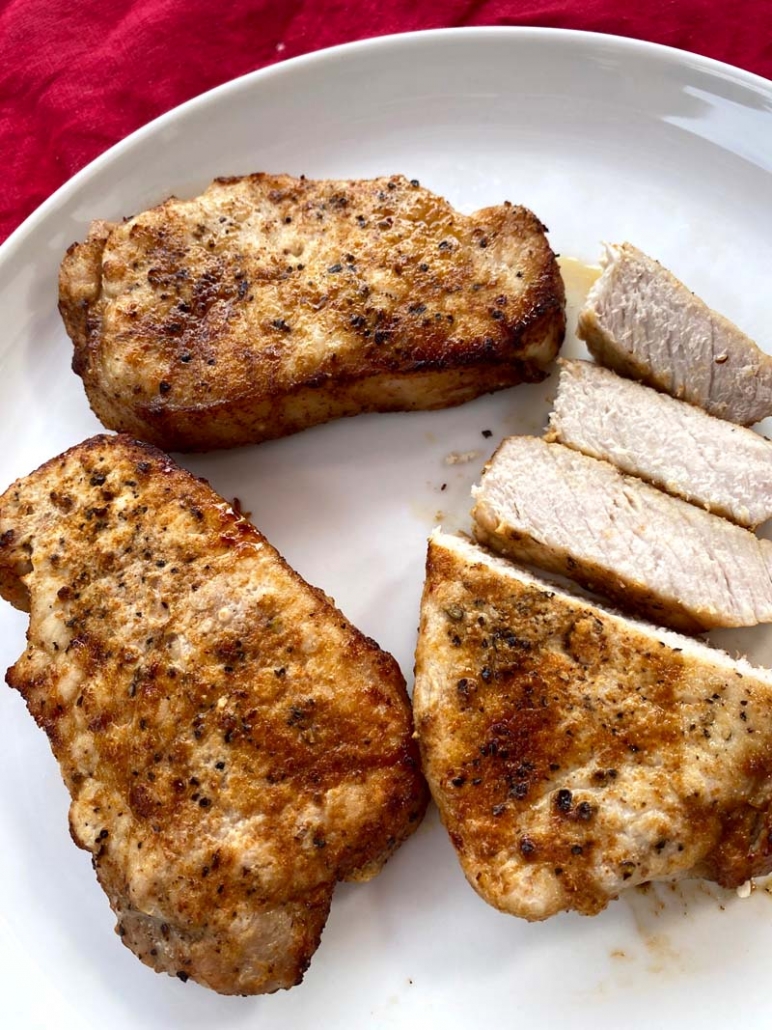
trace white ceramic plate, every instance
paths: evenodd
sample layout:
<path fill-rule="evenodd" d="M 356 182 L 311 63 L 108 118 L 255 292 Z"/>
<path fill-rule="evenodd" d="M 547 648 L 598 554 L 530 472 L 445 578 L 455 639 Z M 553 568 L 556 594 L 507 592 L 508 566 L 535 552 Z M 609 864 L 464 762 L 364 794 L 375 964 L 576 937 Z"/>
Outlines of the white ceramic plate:
<path fill-rule="evenodd" d="M 678 52 L 614 38 L 544 30 L 485 29 L 430 33 L 371 41 L 299 59 L 231 83 L 156 121 L 102 157 L 58 192 L 0 250 L 0 403 L 2 407 L 1 486 L 99 429 L 70 366 L 71 349 L 56 312 L 56 274 L 61 255 L 95 217 L 118 218 L 174 194 L 194 195 L 215 175 L 267 170 L 331 177 L 373 176 L 398 171 L 417 178 L 466 211 L 508 199 L 528 205 L 549 225 L 554 249 L 589 263 L 598 259 L 600 241 L 629 239 L 656 256 L 763 344 L 769 335 L 769 270 L 772 265 L 772 84 L 731 68 Z M 112 916 L 84 853 L 73 848 L 67 832 L 67 799 L 55 762 L 18 696 L 3 687 L 0 699 L 0 1020 L 6 1028 L 190 1028 L 443 1027 L 512 1026 L 614 1028 L 689 1026 L 767 1028 L 772 1017 L 767 975 L 772 941 L 772 899 L 760 888 L 749 900 L 697 884 L 633 893 L 593 920 L 568 915 L 534 926 L 497 913 L 470 890 L 434 813 L 372 884 L 339 887 L 326 931 L 302 987 L 273 997 L 231 1000 L 146 970 L 114 937 Z M 470 485 L 499 437 L 541 429 L 553 384 L 513 389 L 447 412 L 359 417 L 263 446 L 184 460 L 227 497 L 238 495 L 259 526 L 304 576 L 328 591 L 355 623 L 397 656 L 410 682 L 426 537 L 440 511 L 449 526 L 466 526 Z M 0 665 L 10 665 L 23 648 L 26 617 L 1 606 Z M 771 635 L 762 629 L 734 636 L 759 659 L 772 658 Z M 445 464 L 450 452 L 477 452 L 469 464 Z"/>

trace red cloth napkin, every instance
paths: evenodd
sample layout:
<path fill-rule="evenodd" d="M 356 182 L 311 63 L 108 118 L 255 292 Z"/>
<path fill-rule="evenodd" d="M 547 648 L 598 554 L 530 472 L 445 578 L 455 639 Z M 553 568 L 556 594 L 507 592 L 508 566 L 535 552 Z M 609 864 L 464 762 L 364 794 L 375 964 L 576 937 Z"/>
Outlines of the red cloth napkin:
<path fill-rule="evenodd" d="M 4 239 L 51 192 L 108 147 L 151 119 L 209 88 L 262 66 L 316 49 L 366 37 L 438 27 L 472 25 L 533 25 L 591 30 L 646 39 L 710 56 L 772 78 L 772 23 L 769 0 L 747 0 L 741 5 L 727 5 L 725 0 L 651 0 L 637 5 L 624 0 L 422 0 L 358 0 L 357 4 L 338 0 L 98 0 L 0 0 L 0 151 L 4 165 L 0 190 L 0 240 Z"/>

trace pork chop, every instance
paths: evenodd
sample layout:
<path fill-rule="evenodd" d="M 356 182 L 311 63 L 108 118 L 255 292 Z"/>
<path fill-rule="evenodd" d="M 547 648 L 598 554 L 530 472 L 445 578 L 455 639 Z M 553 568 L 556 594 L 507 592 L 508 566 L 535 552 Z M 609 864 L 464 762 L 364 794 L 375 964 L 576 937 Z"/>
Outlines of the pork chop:
<path fill-rule="evenodd" d="M 394 660 L 353 627 L 322 592 L 307 585 L 259 533 L 212 490 L 153 448 L 120 436 L 89 439 L 12 485 L 0 499 L 0 592 L 30 615 L 27 650 L 6 675 L 48 737 L 71 795 L 70 826 L 74 842 L 91 853 L 98 880 L 109 898 L 123 943 L 151 967 L 232 995 L 268 992 L 298 984 L 320 940 L 336 881 L 370 878 L 418 824 L 426 802 L 404 681 Z"/>
<path fill-rule="evenodd" d="M 531 575 L 459 537 L 437 532 L 430 540 L 416 660 L 414 712 L 425 772 L 433 795 L 469 883 L 491 906 L 534 921 L 567 909 L 595 915 L 624 889 L 652 880 L 699 876 L 732 889 L 772 868 L 772 674 L 677 634 L 619 616 Z"/>
<path fill-rule="evenodd" d="M 503 442 L 485 469 L 480 485 L 475 488 L 474 531 L 478 541 L 520 561 L 568 576 L 589 589 L 605 594 L 623 607 L 638 611 L 657 621 L 691 633 L 721 626 L 745 626 L 772 621 L 772 544 L 731 523 L 622 473 L 609 463 L 586 456 L 565 446 L 530 437 L 512 437 Z"/>
<path fill-rule="evenodd" d="M 603 273 L 591 289 L 579 317 L 577 332 L 599 363 L 702 408 L 713 415 L 743 425 L 750 425 L 772 414 L 772 358 L 728 320 L 711 309 L 659 263 L 629 244 L 607 246 Z"/>
<path fill-rule="evenodd" d="M 74 345 L 73 369 L 82 377 L 91 406 L 103 424 L 171 450 L 202 450 L 277 438 L 332 419 L 368 411 L 397 411 L 447 407 L 523 381 L 540 381 L 562 342 L 565 327 L 563 283 L 543 226 L 529 210 L 506 203 L 468 216 L 457 213 L 446 201 L 398 175 L 367 181 L 314 181 L 282 175 L 258 175 L 218 180 L 193 200 L 172 199 L 121 224 L 94 222 L 85 243 L 72 245 L 60 269 L 60 309 Z"/>
<path fill-rule="evenodd" d="M 624 472 L 641 478 L 675 495 L 751 529 L 772 517 L 772 443 L 754 431 L 711 416 L 697 408 L 622 377 L 598 365 L 583 361 L 561 361 L 558 390 L 546 439 L 567 445 L 592 457 L 611 462 Z"/>

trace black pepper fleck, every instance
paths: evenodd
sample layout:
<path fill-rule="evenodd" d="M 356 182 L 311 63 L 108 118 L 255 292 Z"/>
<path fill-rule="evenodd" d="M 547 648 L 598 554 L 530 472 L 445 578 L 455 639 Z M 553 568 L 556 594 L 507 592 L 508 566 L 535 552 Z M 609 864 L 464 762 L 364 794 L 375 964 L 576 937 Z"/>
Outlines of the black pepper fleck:
<path fill-rule="evenodd" d="M 567 789 L 560 789 L 557 793 L 555 804 L 559 811 L 564 812 L 570 811 L 573 799 L 571 791 Z"/>
<path fill-rule="evenodd" d="M 520 841 L 519 846 L 521 854 L 525 857 L 531 857 L 536 851 L 536 844 L 528 837 L 523 837 Z"/>

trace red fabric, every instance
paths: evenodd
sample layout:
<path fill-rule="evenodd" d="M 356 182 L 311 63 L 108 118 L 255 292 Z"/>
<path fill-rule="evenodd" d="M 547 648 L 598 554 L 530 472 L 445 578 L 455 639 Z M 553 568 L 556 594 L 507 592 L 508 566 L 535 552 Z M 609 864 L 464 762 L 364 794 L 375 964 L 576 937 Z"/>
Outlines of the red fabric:
<path fill-rule="evenodd" d="M 52 191 L 105 149 L 157 115 L 222 82 L 279 60 L 343 42 L 390 33 L 461 25 L 525 25 L 576 28 L 636 37 L 704 54 L 772 78 L 772 19 L 769 0 L 744 0 L 732 5 L 723 0 L 649 0 L 635 4 L 627 0 L 395 0 L 359 0 L 353 4 L 342 0 L 98 0 L 0 0 L 0 153 L 4 165 L 0 189 L 0 240 L 4 239 Z"/>

